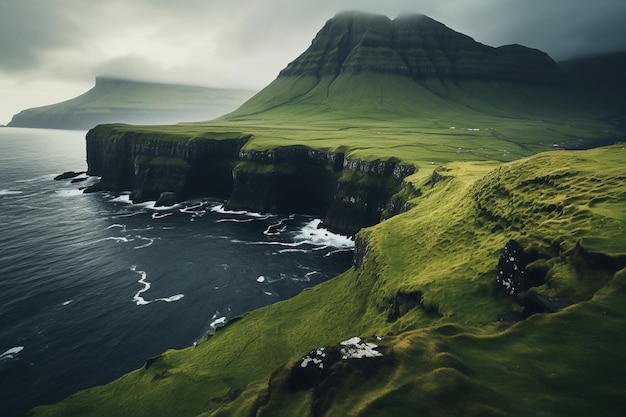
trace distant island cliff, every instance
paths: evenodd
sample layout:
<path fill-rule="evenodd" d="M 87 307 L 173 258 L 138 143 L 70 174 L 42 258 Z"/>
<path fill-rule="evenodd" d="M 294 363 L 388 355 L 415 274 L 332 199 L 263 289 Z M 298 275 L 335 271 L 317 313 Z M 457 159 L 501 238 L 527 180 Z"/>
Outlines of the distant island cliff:
<path fill-rule="evenodd" d="M 166 124 L 181 122 L 208 120 L 235 109 L 253 94 L 253 90 L 212 88 L 193 86 L 136 81 L 105 77 L 98 77 L 94 87 L 80 96 L 55 104 L 23 110 L 14 116 L 8 124 L 9 127 L 23 127 L 85 130 L 103 123 Z"/>

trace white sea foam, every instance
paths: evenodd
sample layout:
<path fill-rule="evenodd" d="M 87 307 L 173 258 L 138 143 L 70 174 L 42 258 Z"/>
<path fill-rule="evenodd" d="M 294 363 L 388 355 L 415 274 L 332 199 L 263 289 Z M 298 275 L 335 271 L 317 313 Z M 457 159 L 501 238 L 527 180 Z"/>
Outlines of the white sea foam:
<path fill-rule="evenodd" d="M 333 233 L 324 228 L 320 228 L 321 220 L 319 219 L 314 219 L 303 226 L 296 236 L 296 240 L 297 240 L 317 246 L 327 246 L 337 248 L 354 248 L 354 240 L 350 237 Z"/>
<path fill-rule="evenodd" d="M 272 236 L 279 235 L 286 230 L 286 227 L 281 227 L 282 225 L 285 221 L 293 219 L 294 217 L 292 214 L 291 216 L 281 219 L 276 223 L 268 226 L 266 230 L 263 232 L 265 235 Z"/>
<path fill-rule="evenodd" d="M 132 204 L 132 202 L 130 199 L 130 193 L 123 193 L 116 197 L 111 200 L 113 202 L 119 202 L 128 204 Z"/>
<path fill-rule="evenodd" d="M 278 246 L 295 247 L 303 245 L 309 242 L 289 242 L 267 241 L 256 241 L 252 242 L 244 241 L 236 239 L 230 239 L 230 243 L 239 243 L 249 245 L 261 245 Z"/>
<path fill-rule="evenodd" d="M 240 219 L 226 218 L 224 219 L 220 219 L 216 220 L 216 223 L 225 222 L 244 223 L 256 221 L 258 219 Z"/>
<path fill-rule="evenodd" d="M 138 235 L 137 234 L 136 238 L 142 240 L 147 241 L 147 243 L 142 245 L 136 246 L 132 249 L 140 249 L 145 248 L 152 245 L 156 239 L 157 238 L 148 238 Z"/>
<path fill-rule="evenodd" d="M 53 179 L 56 175 L 57 174 L 45 174 L 47 175 L 43 175 L 32 178 L 26 179 L 17 180 L 14 182 L 21 183 L 26 183 L 39 181 L 44 180 L 49 180 Z"/>
<path fill-rule="evenodd" d="M 83 195 L 83 191 L 79 189 L 68 189 L 64 190 L 57 190 L 56 193 L 57 194 L 64 197 L 72 197 L 74 196 Z"/>
<path fill-rule="evenodd" d="M 109 226 L 104 230 L 107 230 L 118 227 L 122 229 L 121 231 L 124 232 L 126 232 L 126 225 L 122 224 L 114 224 Z"/>
<path fill-rule="evenodd" d="M 0 360 L 14 358 L 14 354 L 15 355 L 21 352 L 24 348 L 24 346 L 18 346 L 11 348 L 4 352 L 5 353 L 0 354 Z"/>
<path fill-rule="evenodd" d="M 110 237 L 99 240 L 98 239 L 98 243 L 100 241 L 112 240 L 119 243 L 120 242 L 127 243 L 132 241 L 135 239 L 133 239 L 128 236 L 124 237 Z"/>
<path fill-rule="evenodd" d="M 324 256 L 327 257 L 331 256 L 331 255 L 343 252 L 347 252 L 352 251 L 353 248 L 347 248 L 343 249 L 339 249 L 331 251 L 325 254 Z"/>
<path fill-rule="evenodd" d="M 24 193 L 21 191 L 4 189 L 2 190 L 0 190 L 0 196 L 6 196 L 22 194 Z"/>
<path fill-rule="evenodd" d="M 242 211 L 226 210 L 223 204 L 219 204 L 214 206 L 209 209 L 213 212 L 224 214 L 239 215 L 243 215 L 251 217 L 264 218 L 268 218 L 272 216 L 270 215 L 256 212 Z"/>
<path fill-rule="evenodd" d="M 152 213 L 151 218 L 157 220 L 155 219 L 160 219 L 165 217 L 170 216 L 174 213 L 170 212 L 162 213 L 154 212 L 156 213 Z"/>
<path fill-rule="evenodd" d="M 63 306 L 66 306 L 72 303 L 74 301 L 70 299 L 71 300 L 68 300 L 62 303 Z"/>
<path fill-rule="evenodd" d="M 158 298 L 154 300 L 150 301 L 146 300 L 141 294 L 145 293 L 147 291 L 151 288 L 151 283 L 146 280 L 147 274 L 145 271 L 137 270 L 134 264 L 130 269 L 134 272 L 138 273 L 141 277 L 138 281 L 138 283 L 142 284 L 143 288 L 138 291 L 133 297 L 133 300 L 138 306 L 145 305 L 158 301 L 172 302 L 177 301 L 183 298 L 184 296 L 183 294 L 179 294 L 168 297 Z"/>
<path fill-rule="evenodd" d="M 224 326 L 226 323 L 226 319 L 225 315 L 214 320 L 210 323 L 210 327 L 213 329 Z"/>
<path fill-rule="evenodd" d="M 175 302 L 183 298 L 185 296 L 182 294 L 176 294 L 178 295 L 170 296 L 171 297 L 158 298 L 153 301 Z"/>
<path fill-rule="evenodd" d="M 128 217 L 132 217 L 137 215 L 144 214 L 147 212 L 143 210 L 134 211 L 130 212 L 124 210 L 124 211 L 117 212 L 113 217 L 118 218 Z"/>
<path fill-rule="evenodd" d="M 282 249 L 277 252 L 281 254 L 286 253 L 307 253 L 311 252 L 310 250 L 302 249 L 297 249 L 292 248 L 288 249 Z"/>

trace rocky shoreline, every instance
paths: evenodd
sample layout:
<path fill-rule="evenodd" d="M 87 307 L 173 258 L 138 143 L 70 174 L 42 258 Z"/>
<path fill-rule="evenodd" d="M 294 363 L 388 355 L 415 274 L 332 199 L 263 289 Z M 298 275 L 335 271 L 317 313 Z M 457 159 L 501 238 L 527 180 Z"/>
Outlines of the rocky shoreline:
<path fill-rule="evenodd" d="M 123 129 L 118 125 L 100 125 L 89 131 L 86 137 L 88 175 L 101 177 L 99 182 L 87 188 L 85 192 L 110 191 L 130 191 L 133 202 L 156 200 L 158 205 L 167 205 L 193 197 L 210 196 L 228 198 L 227 209 L 266 212 L 295 212 L 321 216 L 326 228 L 334 232 L 352 235 L 362 228 L 378 223 L 387 212 L 394 212 L 399 203 L 392 197 L 401 190 L 403 179 L 416 171 L 415 167 L 395 159 L 366 161 L 350 158 L 341 152 L 325 152 L 301 145 L 283 146 L 271 149 L 250 151 L 244 148 L 253 135 L 236 132 L 208 134 L 198 137 Z"/>

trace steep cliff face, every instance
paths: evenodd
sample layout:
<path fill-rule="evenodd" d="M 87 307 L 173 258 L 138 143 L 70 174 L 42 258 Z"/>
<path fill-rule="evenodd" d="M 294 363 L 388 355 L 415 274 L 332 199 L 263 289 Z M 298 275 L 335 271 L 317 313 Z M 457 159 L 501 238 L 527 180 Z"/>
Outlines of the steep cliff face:
<path fill-rule="evenodd" d="M 417 80 L 432 78 L 456 80 L 476 80 L 530 83 L 557 83 L 562 81 L 563 77 L 558 67 L 548 55 L 540 51 L 518 45 L 511 45 L 495 48 L 477 42 L 470 37 L 457 32 L 426 16 L 417 14 L 404 15 L 392 20 L 384 16 L 352 12 L 339 14 L 327 22 L 314 39 L 309 49 L 291 63 L 280 73 L 280 77 L 299 76 L 338 76 L 343 73 L 354 73 L 369 72 L 407 76 Z"/>
<path fill-rule="evenodd" d="M 101 181 L 87 191 L 109 190 L 120 191 L 132 191 L 133 202 L 157 200 L 163 192 L 173 193 L 177 200 L 203 195 L 226 196 L 232 189 L 232 168 L 238 158 L 239 151 L 251 136 L 238 133 L 222 133 L 191 137 L 118 129 L 113 125 L 101 125 L 89 131 L 86 138 L 87 150 L 88 174 L 102 177 Z"/>
<path fill-rule="evenodd" d="M 397 159 L 366 161 L 346 158 L 343 153 L 318 151 L 302 145 L 280 147 L 263 151 L 241 150 L 251 136 L 237 133 L 192 138 L 121 129 L 105 124 L 89 131 L 87 135 L 88 174 L 101 176 L 101 181 L 87 190 L 92 192 L 103 190 L 132 191 L 131 197 L 134 202 L 157 200 L 165 193 L 177 200 L 198 196 L 228 197 L 227 208 L 262 212 L 303 213 L 317 215 L 324 219 L 325 226 L 334 231 L 349 234 L 355 234 L 359 229 L 379 222 L 393 195 L 400 190 L 403 178 L 415 172 L 414 166 L 401 164 Z"/>
<path fill-rule="evenodd" d="M 320 215 L 324 218 L 324 225 L 334 231 L 349 234 L 353 234 L 361 228 L 373 225 L 379 222 L 393 195 L 400 190 L 403 178 L 413 173 L 416 169 L 411 165 L 403 165 L 396 159 L 368 161 L 346 158 L 343 153 L 321 152 L 302 146 L 291 146 L 272 149 L 267 151 L 241 152 L 240 156 L 241 160 L 233 172 L 234 188 L 228 203 L 228 208 L 280 212 L 301 212 Z"/>

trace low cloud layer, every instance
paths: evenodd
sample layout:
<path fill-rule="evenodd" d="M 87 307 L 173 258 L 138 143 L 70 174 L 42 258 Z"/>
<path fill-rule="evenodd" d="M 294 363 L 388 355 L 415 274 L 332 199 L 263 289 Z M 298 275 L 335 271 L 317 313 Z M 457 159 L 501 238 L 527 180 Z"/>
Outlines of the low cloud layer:
<path fill-rule="evenodd" d="M 181 0 L 174 2 L 163 0 L 110 0 L 106 2 L 70 0 L 0 0 L 0 95 L 3 85 L 34 82 L 90 83 L 98 75 L 104 75 L 211 86 L 261 88 L 275 78 L 279 71 L 306 49 L 317 32 L 330 17 L 343 10 L 360 10 L 394 17 L 405 12 L 423 13 L 483 43 L 494 46 L 516 43 L 543 50 L 557 60 L 594 53 L 626 49 L 626 0 L 524 0 L 449 0 L 436 2 L 431 0 L 320 0 L 314 2 L 294 0 L 235 0 L 226 2 L 215 0 Z"/>

